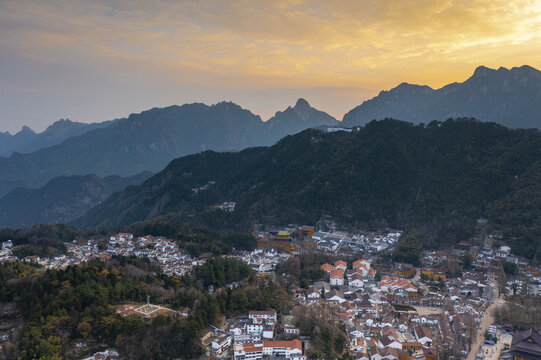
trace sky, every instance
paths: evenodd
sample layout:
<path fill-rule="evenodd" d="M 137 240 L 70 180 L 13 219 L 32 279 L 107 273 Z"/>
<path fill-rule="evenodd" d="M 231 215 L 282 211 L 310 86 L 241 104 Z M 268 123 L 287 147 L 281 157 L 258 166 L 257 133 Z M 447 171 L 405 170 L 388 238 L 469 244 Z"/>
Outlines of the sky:
<path fill-rule="evenodd" d="M 529 65 L 541 69 L 541 0 L 350 0 L 284 0 L 274 1 L 252 0 L 114 0 L 109 1 L 67 0 L 0 0 L 0 131 L 17 132 L 24 124 L 39 132 L 61 117 L 82 122 L 98 122 L 121 117 L 155 107 L 195 102 L 211 104 L 221 101 L 233 101 L 266 119 L 303 97 L 315 107 L 341 119 L 344 113 L 368 99 L 403 82 L 422 84 L 437 88 L 451 82 L 466 80 L 480 64 L 493 68 Z"/>

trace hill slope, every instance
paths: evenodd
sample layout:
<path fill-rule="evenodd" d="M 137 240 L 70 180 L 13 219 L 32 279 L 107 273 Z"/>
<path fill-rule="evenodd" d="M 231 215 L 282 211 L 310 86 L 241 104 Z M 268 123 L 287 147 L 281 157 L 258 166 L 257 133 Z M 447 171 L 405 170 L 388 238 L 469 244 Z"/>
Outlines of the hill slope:
<path fill-rule="evenodd" d="M 50 181 L 41 188 L 33 189 L 19 188 L 11 191 L 0 200 L 0 227 L 27 227 L 40 223 L 66 223 L 85 214 L 87 210 L 98 204 L 115 192 L 123 189 L 129 185 L 139 185 L 152 174 L 146 172 L 127 178 L 122 178 L 118 176 L 109 176 L 102 179 L 95 175 L 77 176 L 61 176 Z"/>
<path fill-rule="evenodd" d="M 90 211 L 74 224 L 89 226 L 107 226 L 124 225 L 174 212 L 179 220 L 212 224 L 221 221 L 220 226 L 247 226 L 256 222 L 271 224 L 299 222 L 315 223 L 323 214 L 329 214 L 345 224 L 369 226 L 388 226 L 419 230 L 427 236 L 433 245 L 452 242 L 471 236 L 477 217 L 490 215 L 490 222 L 510 231 L 503 220 L 508 206 L 522 190 L 540 209 L 539 196 L 534 196 L 535 187 L 518 186 L 519 182 L 530 183 L 540 176 L 541 136 L 537 130 L 511 130 L 495 124 L 465 119 L 458 121 L 434 122 L 425 127 L 392 120 L 372 122 L 358 132 L 349 133 L 341 132 L 328 134 L 315 130 L 308 130 L 294 136 L 288 136 L 270 148 L 251 148 L 238 153 L 217 153 L 210 151 L 174 160 L 164 170 L 137 187 L 130 187 L 114 195 Z M 540 233 L 539 215 L 516 203 L 516 217 L 530 217 L 518 234 L 521 238 Z M 209 212 L 209 206 L 224 201 L 234 201 L 238 203 L 233 214 Z M 205 185 L 210 181 L 216 182 L 208 190 L 195 194 L 191 189 Z"/>
<path fill-rule="evenodd" d="M 427 123 L 433 120 L 445 120 L 449 118 L 464 117 L 473 117 L 483 121 L 490 121 L 514 128 L 541 128 L 541 72 L 529 66 L 507 69 L 502 67 L 496 70 L 480 66 L 475 71 L 473 75 L 463 83 L 453 83 L 436 90 L 426 86 L 413 85 L 404 83 L 388 91 L 383 91 L 377 96 L 364 102 L 344 115 L 343 126 L 363 125 L 374 119 L 394 118 L 416 123 L 422 122 Z"/>

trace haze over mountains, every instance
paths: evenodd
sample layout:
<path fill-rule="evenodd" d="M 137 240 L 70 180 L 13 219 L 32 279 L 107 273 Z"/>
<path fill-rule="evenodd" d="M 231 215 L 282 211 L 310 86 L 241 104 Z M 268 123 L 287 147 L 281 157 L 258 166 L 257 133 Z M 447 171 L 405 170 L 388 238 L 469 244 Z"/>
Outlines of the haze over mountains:
<path fill-rule="evenodd" d="M 74 122 L 68 119 L 61 119 L 52 124 L 44 131 L 40 133 L 36 133 L 26 125 L 17 133 L 12 135 L 7 132 L 0 132 L 0 156 L 9 156 L 14 152 L 27 153 L 58 144 L 68 138 L 86 133 L 92 130 L 106 127 L 114 123 L 115 120 L 88 124 L 86 123 Z"/>
<path fill-rule="evenodd" d="M 60 144 L 26 154 L 15 153 L 8 158 L 0 158 L 0 195 L 19 186 L 36 187 L 57 176 L 64 175 L 84 175 L 92 173 L 102 176 L 114 175 L 128 176 L 144 171 L 158 172 L 170 161 L 177 157 L 210 149 L 218 151 L 233 151 L 253 146 L 270 145 L 285 135 L 310 127 L 338 123 L 335 119 L 310 107 L 306 101 L 300 101 L 295 107 L 278 114 L 275 121 L 263 122 L 261 118 L 231 102 L 223 102 L 210 106 L 198 103 L 162 108 L 156 108 L 118 120 L 106 127 L 88 132 L 82 135 L 69 138 Z"/>
<path fill-rule="evenodd" d="M 463 83 L 453 83 L 436 90 L 429 87 L 404 83 L 388 91 L 383 91 L 377 96 L 364 102 L 359 106 L 348 112 L 343 118 L 342 125 L 347 126 L 363 125 L 374 119 L 393 118 L 415 123 L 461 117 L 472 117 L 482 121 L 491 122 L 496 122 L 505 126 L 515 128 L 541 128 L 541 72 L 529 66 L 515 67 L 510 70 L 502 67 L 496 71 L 480 65 L 475 71 L 473 75 Z"/>
<path fill-rule="evenodd" d="M 51 194 L 51 186 L 43 186 L 56 177 L 94 174 L 101 178 L 113 175 L 127 177 L 144 171 L 159 172 L 173 159 L 207 150 L 222 151 L 237 151 L 250 147 L 269 146 L 285 136 L 321 126 L 350 126 L 363 125 L 372 120 L 391 117 L 416 123 L 440 120 L 458 116 L 474 117 L 484 121 L 494 121 L 510 127 L 541 127 L 541 72 L 528 66 L 518 68 L 493 70 L 485 67 L 477 68 L 472 77 L 462 83 L 453 83 L 435 91 L 429 87 L 404 83 L 369 100 L 347 113 L 341 123 L 325 112 L 312 108 L 305 99 L 299 99 L 294 106 L 278 112 L 272 118 L 265 122 L 258 116 L 234 103 L 222 102 L 211 106 L 199 103 L 151 109 L 138 114 L 132 114 L 127 118 L 92 124 L 75 123 L 68 120 L 60 120 L 38 135 L 26 127 L 17 134 L 0 133 L 0 153 L 14 153 L 7 157 L 0 157 L 0 204 L 16 204 L 23 210 L 30 197 L 19 196 L 27 193 L 21 189 L 17 196 L 10 194 L 10 200 L 2 203 L 2 197 L 10 191 L 20 187 L 37 189 L 31 195 L 38 198 L 42 194 Z M 10 221 L 0 221 L 0 225 L 18 226 L 29 222 Z M 66 221 L 64 216 L 48 217 L 51 222 Z M 76 191 L 76 185 L 65 188 Z M 80 210 L 90 207 L 78 205 Z M 101 195 L 94 198 L 103 200 Z M 71 194 L 73 200 L 77 194 Z"/>

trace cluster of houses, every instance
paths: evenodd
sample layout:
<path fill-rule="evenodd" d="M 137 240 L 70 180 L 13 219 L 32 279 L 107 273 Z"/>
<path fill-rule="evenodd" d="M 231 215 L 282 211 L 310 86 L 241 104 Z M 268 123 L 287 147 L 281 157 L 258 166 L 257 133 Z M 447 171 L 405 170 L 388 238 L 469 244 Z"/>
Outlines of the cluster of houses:
<path fill-rule="evenodd" d="M 64 268 L 70 265 L 74 265 L 98 258 L 105 260 L 117 255 L 126 256 L 133 256 L 143 258 L 147 258 L 159 264 L 164 274 L 171 275 L 183 275 L 195 266 L 202 265 L 204 261 L 191 258 L 186 252 L 180 249 L 175 241 L 163 237 L 145 236 L 134 238 L 133 234 L 127 233 L 119 233 L 104 239 L 90 239 L 83 244 L 71 243 L 67 243 L 67 255 L 60 255 L 53 258 L 39 258 L 37 257 L 25 258 L 25 260 L 36 262 L 46 268 Z"/>
<path fill-rule="evenodd" d="M 304 305 L 313 306 L 329 312 L 329 317 L 335 316 L 347 325 L 350 338 L 350 348 L 358 359 L 434 359 L 437 353 L 443 349 L 449 349 L 464 354 L 467 348 L 467 332 L 468 327 L 476 328 L 493 294 L 493 286 L 485 274 L 473 271 L 466 273 L 460 278 L 447 279 L 444 273 L 434 268 L 423 268 L 418 271 L 408 264 L 396 264 L 390 275 L 376 276 L 371 260 L 361 259 L 349 264 L 339 259 L 332 264 L 324 264 L 320 267 L 328 275 L 328 280 L 315 282 L 306 291 Z M 425 274 L 425 279 L 442 280 L 444 288 L 440 289 L 431 288 L 421 280 L 410 280 L 417 273 Z M 416 309 L 424 309 L 430 314 L 420 315 Z"/>
<path fill-rule="evenodd" d="M 208 181 L 205 185 L 194 187 L 196 188 L 192 188 L 192 192 L 193 194 L 197 194 L 201 192 L 206 191 L 212 186 L 216 184 L 216 182 L 211 180 L 212 181 Z"/>
<path fill-rule="evenodd" d="M 235 202 L 227 201 L 229 202 L 225 202 L 219 203 L 211 206 L 209 207 L 213 210 L 219 210 L 229 212 L 234 212 L 236 206 L 236 202 Z"/>
<path fill-rule="evenodd" d="M 280 252 L 272 248 L 257 248 L 251 252 L 244 252 L 238 255 L 232 256 L 245 263 L 248 265 L 262 277 L 271 276 L 277 265 L 285 261 L 292 256 L 291 254 L 284 252 Z"/>
<path fill-rule="evenodd" d="M 4 242 L 3 241 L 2 246 L 0 252 L 0 263 L 16 261 L 17 257 L 13 255 L 13 244 L 11 240 L 8 240 Z"/>
<path fill-rule="evenodd" d="M 328 254 L 337 254 L 342 250 L 346 252 L 357 251 L 362 251 L 375 254 L 380 252 L 392 250 L 402 235 L 402 231 L 391 231 L 380 233 L 371 232 L 353 233 L 336 230 L 333 225 L 329 231 L 315 231 L 314 226 L 304 226 L 290 224 L 286 226 L 265 226 L 258 224 L 253 226 L 252 234 L 257 240 L 259 246 L 280 248 L 289 252 L 293 252 L 304 248 L 315 249 Z"/>
<path fill-rule="evenodd" d="M 112 349 L 107 349 L 107 350 L 95 353 L 95 354 L 89 357 L 87 357 L 81 360 L 116 360 L 120 358 L 119 354 L 116 350 Z"/>
<path fill-rule="evenodd" d="M 337 253 L 340 249 L 358 251 L 375 254 L 383 251 L 387 251 L 392 249 L 401 237 L 402 231 L 396 231 L 384 233 L 364 233 L 356 234 L 340 231 L 333 231 L 329 232 L 319 231 L 313 233 L 306 241 L 319 250 L 328 253 Z"/>
<path fill-rule="evenodd" d="M 211 345 L 214 355 L 219 356 L 228 355 L 231 348 L 232 350 L 232 357 L 236 360 L 242 360 L 246 359 L 255 360 L 261 359 L 265 356 L 283 357 L 288 359 L 303 360 L 307 358 L 303 355 L 303 348 L 302 343 L 299 339 L 283 340 L 275 340 L 275 336 L 278 317 L 275 310 L 270 310 L 266 311 L 250 311 L 247 317 L 238 317 L 232 324 L 228 332 L 214 328 L 215 332 L 219 334 L 212 339 Z M 288 335 L 295 336 L 299 334 L 299 329 L 284 322 L 281 331 L 284 335 Z"/>
<path fill-rule="evenodd" d="M 320 268 L 328 274 L 330 286 L 344 286 L 346 278 L 349 285 L 356 289 L 364 288 L 364 280 L 374 280 L 376 272 L 371 266 L 371 260 L 362 259 L 354 262 L 351 269 L 347 269 L 347 263 L 342 260 L 338 260 L 332 265 L 325 263 Z"/>

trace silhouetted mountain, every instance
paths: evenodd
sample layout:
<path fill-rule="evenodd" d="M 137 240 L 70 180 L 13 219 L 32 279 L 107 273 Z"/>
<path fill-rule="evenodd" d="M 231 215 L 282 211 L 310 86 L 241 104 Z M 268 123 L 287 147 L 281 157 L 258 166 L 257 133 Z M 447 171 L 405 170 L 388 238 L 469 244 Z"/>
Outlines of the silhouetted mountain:
<path fill-rule="evenodd" d="M 305 99 L 300 98 L 294 107 L 289 107 L 283 112 L 279 111 L 265 123 L 268 128 L 268 132 L 274 141 L 276 141 L 287 135 L 295 134 L 309 128 L 315 128 L 323 125 L 334 126 L 339 124 L 338 120 L 324 112 L 311 107 Z"/>
<path fill-rule="evenodd" d="M 122 178 L 118 176 L 109 176 L 102 179 L 94 174 L 82 176 L 75 175 L 71 176 L 63 176 L 53 179 L 41 188 L 33 189 L 19 188 L 11 191 L 0 200 L 0 227 L 28 227 L 38 223 L 66 223 L 84 214 L 89 209 L 103 201 L 114 192 L 119 191 L 130 185 L 138 185 L 151 176 L 151 172 L 145 172 L 126 178 Z"/>
<path fill-rule="evenodd" d="M 297 132 L 307 127 L 324 123 L 333 123 L 334 119 L 326 114 L 310 107 L 306 101 L 300 99 L 296 106 L 280 113 L 268 123 L 264 123 L 261 118 L 231 102 L 223 102 L 210 106 L 198 103 L 175 106 L 160 109 L 156 108 L 118 120 L 109 126 L 91 131 L 79 136 L 70 137 L 60 144 L 27 154 L 14 153 L 8 158 L 0 158 L 0 196 L 17 187 L 39 187 L 52 178 L 62 175 L 81 175 L 92 173 L 102 176 L 114 174 L 127 176 L 147 170 L 154 172 L 161 170 L 168 162 L 177 157 L 210 149 L 218 151 L 226 151 L 239 150 L 250 146 L 271 145 L 284 134 Z"/>
<path fill-rule="evenodd" d="M 21 130 L 17 133 L 14 136 L 7 132 L 0 132 L 0 155 L 9 155 L 16 149 L 26 145 L 34 141 L 39 136 L 33 130 L 26 126 L 23 126 Z"/>
<path fill-rule="evenodd" d="M 21 131 L 14 135 L 5 132 L 0 134 L 0 156 L 9 156 L 14 152 L 27 153 L 58 144 L 68 138 L 80 135 L 93 130 L 109 126 L 115 122 L 115 120 L 89 124 L 85 123 L 74 122 L 68 119 L 61 119 L 49 126 L 46 130 L 41 133 L 36 133 L 26 126 L 23 127 Z"/>
<path fill-rule="evenodd" d="M 462 83 L 453 83 L 436 90 L 426 86 L 413 85 L 404 83 L 388 91 L 382 91 L 378 96 L 366 101 L 346 114 L 343 119 L 343 126 L 363 125 L 374 119 L 394 118 L 416 123 L 460 117 L 473 117 L 482 121 L 490 121 L 514 128 L 541 128 L 541 72 L 529 66 L 515 67 L 510 70 L 502 67 L 496 70 L 480 66 L 475 71 L 472 77 Z"/>
<path fill-rule="evenodd" d="M 170 213 L 179 221 L 220 228 L 248 227 L 254 223 L 278 224 L 289 223 L 314 223 L 325 213 L 345 224 L 382 227 L 388 226 L 421 231 L 435 247 L 471 237 L 477 217 L 488 216 L 490 223 L 518 238 L 519 250 L 529 257 L 541 249 L 539 241 L 527 241 L 523 239 L 541 239 L 541 199 L 535 187 L 541 177 L 541 134 L 536 130 L 513 130 L 494 124 L 465 119 L 457 121 L 433 122 L 426 127 L 393 120 L 373 121 L 357 132 L 326 133 L 316 130 L 309 130 L 283 139 L 271 147 L 252 148 L 236 153 L 219 153 L 208 151 L 174 160 L 165 169 L 137 187 L 130 187 L 112 196 L 76 221 L 77 225 L 108 227 L 148 220 Z M 234 213 L 210 212 L 210 205 L 232 200 L 237 203 Z M 512 204 L 515 219 L 522 219 L 521 226 L 508 227 L 503 219 L 507 214 L 508 204 Z M 207 190 L 198 192 L 191 191 L 210 182 L 214 182 Z M 529 199 L 526 206 L 521 205 L 521 198 Z M 526 188 L 522 183 L 534 185 Z"/>

